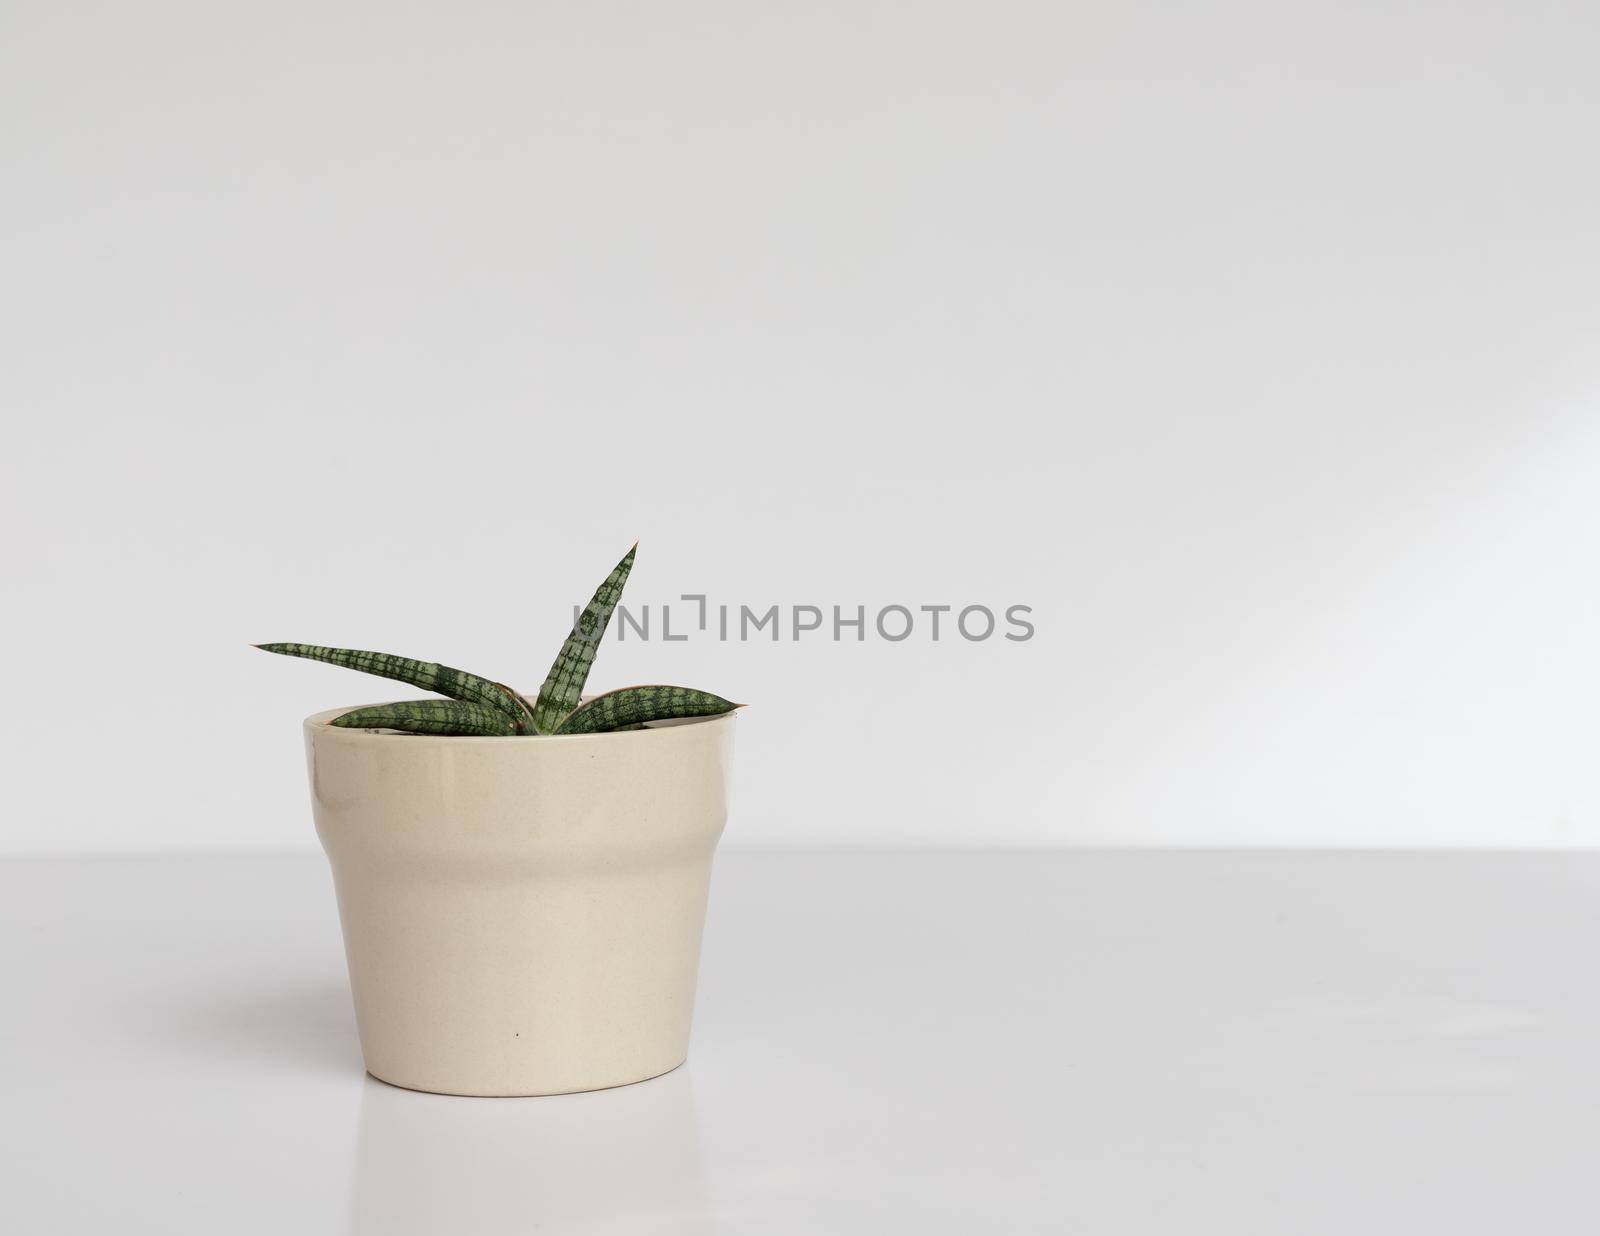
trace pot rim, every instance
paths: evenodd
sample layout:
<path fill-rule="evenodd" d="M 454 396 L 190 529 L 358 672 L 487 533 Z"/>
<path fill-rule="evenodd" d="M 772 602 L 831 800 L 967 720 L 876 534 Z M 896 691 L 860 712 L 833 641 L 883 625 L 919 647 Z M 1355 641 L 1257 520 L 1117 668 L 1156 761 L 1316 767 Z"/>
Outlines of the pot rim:
<path fill-rule="evenodd" d="M 354 728 L 334 727 L 328 723 L 334 718 L 358 708 L 374 706 L 370 704 L 358 704 L 317 712 L 305 718 L 302 724 L 308 734 L 340 741 L 363 742 L 389 742 L 402 740 L 409 744 L 448 745 L 467 743 L 475 746 L 557 742 L 569 745 L 600 742 L 660 741 L 660 735 L 679 730 L 718 725 L 730 725 L 743 706 L 727 713 L 702 717 L 678 718 L 647 724 L 645 728 L 636 730 L 559 735 L 521 734 L 491 735 L 434 735 Z"/>

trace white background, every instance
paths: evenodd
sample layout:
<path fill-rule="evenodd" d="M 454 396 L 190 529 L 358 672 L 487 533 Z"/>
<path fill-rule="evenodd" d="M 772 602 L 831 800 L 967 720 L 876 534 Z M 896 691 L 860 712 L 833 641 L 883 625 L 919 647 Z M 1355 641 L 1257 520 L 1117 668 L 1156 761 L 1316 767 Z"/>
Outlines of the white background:
<path fill-rule="evenodd" d="M 1568 4 L 705 4 L 8 3 L 0 11 L 0 327 L 9 706 L 0 725 L 8 766 L 0 845 L 8 851 L 312 848 L 297 722 L 308 711 L 394 696 L 390 686 L 249 650 L 248 641 L 291 639 L 402 651 L 537 686 L 578 602 L 636 536 L 644 541 L 629 597 L 658 606 L 687 591 L 748 605 L 1032 604 L 1032 642 L 606 643 L 591 685 L 679 681 L 745 700 L 731 841 L 742 844 L 1560 845 L 1600 843 L 1596 549 L 1600 549 L 1600 103 L 1594 11 Z"/>

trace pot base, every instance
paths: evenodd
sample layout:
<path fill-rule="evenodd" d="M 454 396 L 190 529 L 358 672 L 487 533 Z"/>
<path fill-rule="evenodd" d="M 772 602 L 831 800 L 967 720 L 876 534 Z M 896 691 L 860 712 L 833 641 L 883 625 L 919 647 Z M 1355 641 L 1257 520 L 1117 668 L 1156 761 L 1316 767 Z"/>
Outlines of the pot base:
<path fill-rule="evenodd" d="M 686 1063 L 686 1058 L 669 1068 L 630 1080 L 562 1089 L 527 1091 L 471 1091 L 429 1088 L 418 1085 L 410 1085 L 383 1077 L 367 1069 L 367 1075 L 379 1082 L 392 1087 L 417 1093 L 444 1095 L 449 1097 L 496 1098 L 556 1097 L 563 1095 L 590 1093 L 636 1085 L 665 1076 L 675 1071 Z"/>

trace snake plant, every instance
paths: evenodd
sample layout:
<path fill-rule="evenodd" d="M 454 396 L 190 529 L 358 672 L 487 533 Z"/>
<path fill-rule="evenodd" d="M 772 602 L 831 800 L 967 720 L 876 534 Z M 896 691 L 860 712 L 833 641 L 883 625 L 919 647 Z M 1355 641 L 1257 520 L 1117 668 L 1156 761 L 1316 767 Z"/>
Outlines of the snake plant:
<path fill-rule="evenodd" d="M 333 726 L 438 735 L 572 735 L 639 729 L 649 721 L 723 714 L 740 707 L 716 695 L 691 688 L 660 685 L 626 687 L 582 701 L 582 692 L 596 652 L 635 560 L 636 544 L 607 576 L 575 622 L 533 702 L 500 683 L 451 667 L 384 653 L 293 643 L 255 644 L 265 651 L 338 665 L 423 688 L 449 698 L 392 703 L 356 709 L 331 720 Z"/>

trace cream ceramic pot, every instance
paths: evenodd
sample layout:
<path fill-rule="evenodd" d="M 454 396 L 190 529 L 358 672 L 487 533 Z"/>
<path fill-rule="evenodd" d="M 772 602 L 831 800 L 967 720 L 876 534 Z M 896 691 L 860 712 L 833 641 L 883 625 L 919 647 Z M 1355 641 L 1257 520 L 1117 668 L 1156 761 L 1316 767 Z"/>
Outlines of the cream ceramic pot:
<path fill-rule="evenodd" d="M 560 737 L 435 737 L 335 728 L 326 723 L 345 709 L 308 717 L 305 734 L 316 828 L 333 870 L 364 1059 L 372 1075 L 402 1087 L 453 1094 L 495 1096 L 552 1094 L 603 1088 L 647 1079 L 677 1067 L 686 1055 L 713 851 L 724 826 L 734 715 L 617 733 Z"/>

